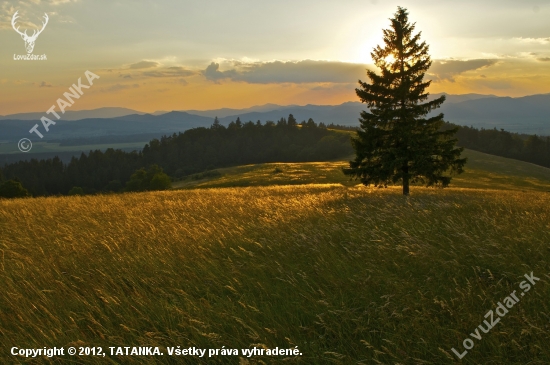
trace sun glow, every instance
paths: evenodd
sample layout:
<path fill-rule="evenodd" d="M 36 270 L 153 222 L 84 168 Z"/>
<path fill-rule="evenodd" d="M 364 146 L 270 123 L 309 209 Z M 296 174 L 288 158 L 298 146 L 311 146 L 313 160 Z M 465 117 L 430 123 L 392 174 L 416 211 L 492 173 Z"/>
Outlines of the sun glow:
<path fill-rule="evenodd" d="M 388 54 L 388 56 L 384 58 L 384 61 L 389 64 L 390 64 L 394 63 L 396 59 L 395 58 L 391 53 L 389 56 Z"/>

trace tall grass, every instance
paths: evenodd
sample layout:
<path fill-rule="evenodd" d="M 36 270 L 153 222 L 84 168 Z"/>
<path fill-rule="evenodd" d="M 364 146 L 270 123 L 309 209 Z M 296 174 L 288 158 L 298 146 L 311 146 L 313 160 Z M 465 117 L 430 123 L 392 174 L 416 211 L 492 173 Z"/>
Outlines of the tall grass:
<path fill-rule="evenodd" d="M 438 190 L 415 188 L 411 197 L 404 198 L 398 189 L 377 190 L 335 185 L 293 186 L 209 189 L 101 196 L 46 198 L 0 201 L 0 331 L 2 363 L 25 363 L 24 359 L 9 356 L 11 346 L 40 348 L 46 346 L 161 346 L 164 357 L 105 357 L 43 358 L 27 363 L 126 364 L 158 363 L 258 364 L 281 363 L 319 364 L 450 364 L 457 361 L 450 348 L 462 348 L 462 342 L 481 323 L 486 312 L 519 286 L 524 274 L 532 272 L 542 280 L 461 360 L 465 364 L 549 364 L 550 296 L 550 195 L 545 193 L 456 189 Z M 207 348 L 298 347 L 304 355 L 285 359 L 269 357 L 192 359 L 166 356 L 165 346 Z"/>

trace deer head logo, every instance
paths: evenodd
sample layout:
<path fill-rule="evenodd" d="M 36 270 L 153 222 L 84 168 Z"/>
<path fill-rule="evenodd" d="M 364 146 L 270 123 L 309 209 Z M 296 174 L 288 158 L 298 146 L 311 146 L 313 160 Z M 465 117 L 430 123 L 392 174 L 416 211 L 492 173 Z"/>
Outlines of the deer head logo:
<path fill-rule="evenodd" d="M 19 17 L 18 15 L 18 11 L 12 16 L 12 21 L 11 23 L 13 28 L 17 33 L 21 35 L 25 43 L 25 47 L 28 54 L 32 53 L 35 45 L 35 42 L 37 38 L 45 28 L 47 24 L 49 19 L 47 14 L 44 15 L 45 21 L 43 24 L 42 29 L 38 31 L 34 30 L 32 35 L 30 36 L 27 35 L 27 30 L 24 32 L 19 31 L 19 27 L 16 28 L 16 21 Z"/>

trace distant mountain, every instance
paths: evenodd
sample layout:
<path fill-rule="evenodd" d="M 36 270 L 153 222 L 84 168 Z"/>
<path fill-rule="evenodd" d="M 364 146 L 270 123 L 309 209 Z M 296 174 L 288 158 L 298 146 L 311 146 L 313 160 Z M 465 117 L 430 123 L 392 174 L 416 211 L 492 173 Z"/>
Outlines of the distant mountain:
<path fill-rule="evenodd" d="M 145 114 L 135 110 L 125 108 L 113 107 L 106 107 L 91 110 L 73 111 L 68 110 L 62 116 L 61 120 L 70 121 L 93 118 L 114 118 L 134 114 Z M 43 116 L 48 116 L 45 111 L 44 112 L 24 113 L 15 114 L 3 116 L 0 116 L 0 120 L 39 120 Z"/>
<path fill-rule="evenodd" d="M 439 94 L 434 94 L 430 95 L 429 99 L 432 100 L 441 96 L 444 95 L 446 98 L 445 104 L 452 104 L 466 101 L 482 99 L 493 98 L 497 98 L 497 96 L 496 95 L 492 95 L 476 94 L 475 93 L 455 95 L 451 94 L 443 93 L 437 93 Z"/>
<path fill-rule="evenodd" d="M 259 112 L 266 112 L 278 110 L 291 107 L 297 107 L 297 105 L 282 106 L 275 104 L 264 104 L 264 105 L 249 107 L 251 108 L 239 109 L 223 108 L 219 109 L 209 110 L 186 110 L 186 112 L 196 115 L 209 117 L 214 118 L 217 116 L 219 118 L 224 118 L 230 116 L 244 113 Z"/>
<path fill-rule="evenodd" d="M 50 132 L 44 133 L 40 120 L 0 120 L 0 143 L 16 143 L 22 138 L 29 138 L 33 141 L 41 140 L 35 135 L 30 135 L 29 131 L 35 124 L 39 124 L 38 130 L 44 134 L 42 141 L 56 141 L 69 140 L 73 141 L 98 140 L 98 137 L 107 136 L 104 140 L 115 141 L 117 136 L 156 135 L 161 136 L 179 132 L 198 127 L 208 127 L 213 124 L 214 115 L 218 116 L 222 124 L 226 125 L 240 117 L 242 123 L 259 120 L 263 123 L 269 120 L 276 121 L 291 114 L 300 122 L 312 118 L 315 122 L 328 124 L 332 123 L 350 126 L 357 126 L 361 111 L 366 110 L 366 104 L 358 102 L 349 102 L 338 105 L 326 105 L 284 106 L 269 104 L 240 110 L 230 109 L 221 109 L 199 112 L 204 115 L 174 111 L 158 115 L 136 113 L 110 118 L 90 118 L 74 121 L 64 119 L 56 121 L 56 125 L 50 127 Z M 494 128 L 529 134 L 550 135 L 550 94 L 528 96 L 519 98 L 497 97 L 490 95 L 469 94 L 465 95 L 447 95 L 447 101 L 435 113 L 445 113 L 445 120 L 461 125 L 490 129 Z M 115 112 L 112 107 L 89 111 L 96 115 L 104 115 Z M 117 113 L 128 113 L 131 109 L 115 108 Z"/>
<path fill-rule="evenodd" d="M 436 112 L 443 112 L 445 115 L 445 119 L 456 124 L 481 128 L 490 129 L 495 128 L 509 131 L 529 134 L 550 135 L 550 94 L 542 94 L 516 98 L 506 97 L 494 97 L 469 100 L 453 103 L 446 103 Z"/>
<path fill-rule="evenodd" d="M 340 105 L 318 105 L 290 106 L 280 107 L 271 111 L 259 112 L 242 112 L 227 116 L 219 119 L 222 124 L 227 124 L 239 117 L 242 122 L 246 122 L 251 121 L 255 122 L 259 120 L 264 123 L 269 120 L 276 121 L 282 117 L 287 118 L 291 113 L 300 122 L 311 118 L 318 123 L 322 122 L 326 124 L 357 125 L 360 112 L 365 109 L 365 104 L 358 102 L 348 102 Z"/>
<path fill-rule="evenodd" d="M 150 134 L 155 133 L 158 137 L 184 131 L 193 128 L 204 126 L 210 126 L 213 122 L 212 118 L 203 117 L 181 112 L 171 112 L 159 116 L 134 114 L 116 118 L 95 118 L 71 121 L 58 120 L 55 125 L 49 126 L 49 132 L 45 132 L 40 121 L 16 120 L 0 120 L 1 142 L 16 142 L 23 138 L 28 138 L 34 141 L 56 141 L 77 139 L 82 140 L 89 138 L 95 139 L 101 136 L 124 136 L 140 134 Z M 39 124 L 38 131 L 45 136 L 41 139 L 35 134 L 30 134 L 29 131 L 35 124 Z"/>
<path fill-rule="evenodd" d="M 497 128 L 520 133 L 546 135 L 550 135 L 550 94 L 544 94 L 515 98 L 490 95 L 473 94 L 455 95 L 444 94 L 446 96 L 446 102 L 432 114 L 445 113 L 445 120 L 456 124 L 488 129 Z M 328 124 L 332 123 L 351 126 L 357 125 L 360 112 L 366 109 L 366 105 L 359 102 L 348 102 L 337 106 L 314 105 L 282 107 L 266 112 L 242 112 L 220 118 L 223 125 L 240 117 L 243 122 L 260 120 L 264 122 L 268 120 L 276 121 L 282 117 L 286 117 L 291 113 L 299 121 L 306 120 L 311 117 L 317 122 Z M 436 94 L 430 97 L 435 98 L 443 94 Z"/>

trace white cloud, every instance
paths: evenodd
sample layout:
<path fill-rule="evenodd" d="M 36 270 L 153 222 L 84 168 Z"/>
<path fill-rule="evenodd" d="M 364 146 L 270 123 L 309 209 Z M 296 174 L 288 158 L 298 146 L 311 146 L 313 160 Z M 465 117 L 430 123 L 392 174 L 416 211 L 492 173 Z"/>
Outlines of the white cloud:
<path fill-rule="evenodd" d="M 154 68 L 159 66 L 160 65 L 158 62 L 152 61 L 144 61 L 146 60 L 142 61 L 129 65 L 128 69 L 141 69 Z"/>
<path fill-rule="evenodd" d="M 436 82 L 444 80 L 454 81 L 454 77 L 462 73 L 469 71 L 477 70 L 489 67 L 496 64 L 499 60 L 491 59 L 476 59 L 472 60 L 434 60 L 428 74 L 434 77 Z"/>
<path fill-rule="evenodd" d="M 279 61 L 263 62 L 245 63 L 241 61 L 233 61 L 229 62 L 229 69 L 221 71 L 219 63 L 212 62 L 202 73 L 208 80 L 219 82 L 221 80 L 230 80 L 258 84 L 281 83 L 345 83 L 356 82 L 361 78 L 365 78 L 366 68 L 368 66 L 362 64 L 328 61 L 301 60 L 303 61 Z"/>

